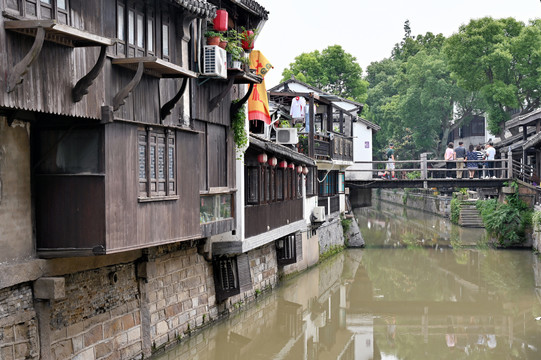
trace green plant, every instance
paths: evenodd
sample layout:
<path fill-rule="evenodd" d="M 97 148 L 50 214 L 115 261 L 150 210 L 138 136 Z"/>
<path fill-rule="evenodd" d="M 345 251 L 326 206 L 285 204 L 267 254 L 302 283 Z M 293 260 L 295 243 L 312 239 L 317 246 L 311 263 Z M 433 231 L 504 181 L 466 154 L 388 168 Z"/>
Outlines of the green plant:
<path fill-rule="evenodd" d="M 340 216 L 341 220 L 341 224 L 343 231 L 344 235 L 348 232 L 352 222 L 352 221 L 353 220 L 345 218 L 342 214 Z"/>
<path fill-rule="evenodd" d="M 204 32 L 204 36 L 208 38 L 211 37 L 220 37 L 222 40 L 222 33 L 214 31 L 209 31 L 211 30 Z"/>
<path fill-rule="evenodd" d="M 419 171 L 414 171 L 406 173 L 406 178 L 410 180 L 419 179 L 421 178 L 421 172 Z"/>
<path fill-rule="evenodd" d="M 246 119 L 245 104 L 238 109 L 236 113 L 232 114 L 231 123 L 232 128 L 234 133 L 234 140 L 238 151 L 241 151 L 248 143 L 248 136 L 245 125 Z M 233 100 L 233 103 L 236 103 L 240 100 Z"/>
<path fill-rule="evenodd" d="M 290 128 L 291 126 L 289 121 L 285 119 L 279 121 L 281 122 L 279 123 L 281 128 Z"/>
<path fill-rule="evenodd" d="M 541 211 L 534 211 L 532 217 L 532 224 L 535 232 L 541 232 Z"/>
<path fill-rule="evenodd" d="M 451 209 L 450 219 L 452 223 L 457 224 L 458 224 L 460 213 L 460 200 L 454 196 L 453 197 L 450 203 Z"/>
<path fill-rule="evenodd" d="M 518 245 L 524 242 L 526 234 L 525 229 L 532 224 L 532 212 L 528 205 L 519 199 L 518 192 L 515 193 L 507 196 L 505 202 L 500 203 L 495 199 L 481 200 L 477 202 L 477 206 L 480 211 L 486 229 L 489 234 L 494 237 L 499 245 L 504 247 L 509 246 Z"/>

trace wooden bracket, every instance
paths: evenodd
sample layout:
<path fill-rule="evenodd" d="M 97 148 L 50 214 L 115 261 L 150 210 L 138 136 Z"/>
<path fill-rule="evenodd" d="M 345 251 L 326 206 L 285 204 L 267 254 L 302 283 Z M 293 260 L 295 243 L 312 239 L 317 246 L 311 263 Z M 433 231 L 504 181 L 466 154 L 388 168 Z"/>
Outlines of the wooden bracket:
<path fill-rule="evenodd" d="M 164 118 L 169 115 L 177 102 L 179 101 L 186 89 L 188 81 L 188 78 L 184 78 L 181 86 L 177 94 L 160 109 L 160 118 L 163 122 Z"/>
<path fill-rule="evenodd" d="M 7 93 L 14 91 L 16 86 L 22 83 L 24 75 L 28 72 L 29 68 L 37 58 L 42 48 L 44 42 L 45 36 L 45 29 L 41 26 L 37 28 L 36 36 L 32 47 L 28 53 L 20 62 L 15 65 L 13 69 L 10 73 L 8 77 L 7 84 Z"/>
<path fill-rule="evenodd" d="M 124 104 L 126 99 L 134 88 L 138 85 L 143 75 L 144 65 L 141 60 L 138 65 L 136 73 L 133 79 L 123 88 L 116 94 L 113 100 L 113 111 L 116 111 Z"/>
<path fill-rule="evenodd" d="M 242 98 L 237 102 L 232 104 L 230 111 L 231 116 L 237 112 L 248 100 L 252 93 L 254 87 L 254 83 L 251 83 L 247 92 L 243 98 Z"/>
<path fill-rule="evenodd" d="M 224 98 L 229 92 L 233 86 L 234 82 L 234 77 L 230 77 L 227 85 L 225 89 L 219 94 L 209 101 L 209 112 L 212 112 L 221 102 Z"/>
<path fill-rule="evenodd" d="M 80 79 L 72 90 L 72 99 L 74 103 L 78 102 L 82 99 L 84 95 L 88 94 L 88 89 L 93 83 L 101 71 L 103 67 L 106 53 L 107 46 L 103 45 L 102 44 L 100 53 L 97 61 L 93 68 L 90 71 L 90 72 Z"/>

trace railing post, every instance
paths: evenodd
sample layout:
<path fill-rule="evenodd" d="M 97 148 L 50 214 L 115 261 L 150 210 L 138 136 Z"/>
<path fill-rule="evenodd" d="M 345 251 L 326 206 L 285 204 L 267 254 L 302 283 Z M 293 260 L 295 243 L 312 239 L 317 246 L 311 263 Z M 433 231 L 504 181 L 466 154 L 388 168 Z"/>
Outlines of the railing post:
<path fill-rule="evenodd" d="M 427 178 L 427 153 L 423 153 L 420 155 L 421 159 L 421 178 L 422 180 L 426 180 Z"/>
<path fill-rule="evenodd" d="M 512 158 L 512 152 L 510 148 L 509 149 L 507 155 L 507 173 L 508 179 L 514 178 L 513 177 Z"/>

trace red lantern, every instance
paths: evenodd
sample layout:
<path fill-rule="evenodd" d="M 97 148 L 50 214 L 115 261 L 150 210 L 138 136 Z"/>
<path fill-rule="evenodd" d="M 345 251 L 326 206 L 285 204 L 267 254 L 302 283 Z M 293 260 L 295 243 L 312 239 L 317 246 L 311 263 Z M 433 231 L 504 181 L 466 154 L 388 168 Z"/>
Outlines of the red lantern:
<path fill-rule="evenodd" d="M 258 162 L 261 164 L 266 163 L 268 158 L 266 153 L 262 153 L 258 155 Z"/>
<path fill-rule="evenodd" d="M 286 161 L 282 161 L 279 163 L 279 167 L 282 168 L 287 168 L 288 165 Z"/>
<path fill-rule="evenodd" d="M 242 47 L 245 51 L 253 50 L 254 46 L 254 39 L 255 33 L 251 30 L 245 30 L 242 34 L 242 36 L 243 40 L 241 41 Z"/>
<path fill-rule="evenodd" d="M 273 157 L 268 160 L 268 164 L 273 167 L 277 165 L 277 158 L 275 157 Z"/>
<path fill-rule="evenodd" d="M 216 11 L 216 16 L 213 21 L 214 30 L 217 31 L 227 31 L 228 27 L 228 14 L 226 10 L 221 9 Z"/>
<path fill-rule="evenodd" d="M 291 163 L 287 166 L 291 169 L 295 169 L 295 165 L 292 163 Z"/>
<path fill-rule="evenodd" d="M 309 169 L 305 166 L 303 166 L 302 169 L 302 173 L 305 175 L 307 175 L 309 171 Z"/>
<path fill-rule="evenodd" d="M 297 173 L 300 174 L 302 173 L 302 167 L 303 166 L 299 165 L 297 167 Z"/>

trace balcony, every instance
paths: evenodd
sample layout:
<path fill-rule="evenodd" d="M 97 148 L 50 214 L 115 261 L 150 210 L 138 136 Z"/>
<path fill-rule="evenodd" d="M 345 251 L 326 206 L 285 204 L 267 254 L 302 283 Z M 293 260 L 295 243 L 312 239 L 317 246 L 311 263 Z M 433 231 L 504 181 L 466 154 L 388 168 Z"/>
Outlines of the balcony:
<path fill-rule="evenodd" d="M 347 137 L 341 134 L 335 133 L 331 133 L 331 136 L 321 135 L 314 135 L 314 157 L 319 160 L 330 160 L 353 161 L 353 142 L 351 137 Z M 308 146 L 308 135 L 299 135 L 298 151 L 306 155 L 309 155 Z"/>

